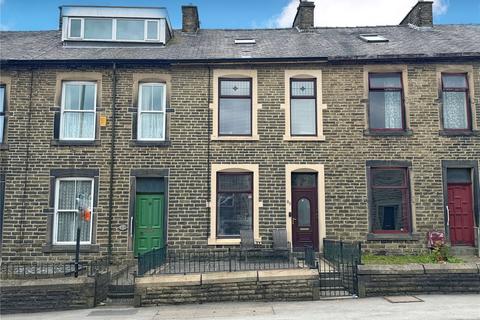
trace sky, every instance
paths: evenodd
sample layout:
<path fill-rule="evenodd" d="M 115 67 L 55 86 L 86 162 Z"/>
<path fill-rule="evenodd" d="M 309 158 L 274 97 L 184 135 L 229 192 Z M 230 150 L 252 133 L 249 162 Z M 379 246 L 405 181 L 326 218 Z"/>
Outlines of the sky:
<path fill-rule="evenodd" d="M 125 6 L 161 6 L 167 8 L 173 28 L 181 28 L 181 4 L 193 4 L 198 6 L 201 24 L 201 28 L 268 28 L 291 27 L 299 0 L 149 0 L 0 0 L 0 30 L 50 30 L 58 28 L 58 6 L 67 4 Z M 316 3 L 315 14 L 315 26 L 356 26 L 379 25 L 397 25 L 418 0 L 312 0 Z M 434 0 L 434 23 L 439 24 L 480 23 L 480 0 Z"/>

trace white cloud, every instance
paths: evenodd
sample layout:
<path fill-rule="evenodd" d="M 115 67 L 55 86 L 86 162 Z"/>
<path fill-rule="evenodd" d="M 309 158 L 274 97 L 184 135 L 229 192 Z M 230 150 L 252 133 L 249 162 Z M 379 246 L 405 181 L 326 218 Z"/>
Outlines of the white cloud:
<path fill-rule="evenodd" d="M 318 0 L 311 0 L 315 2 L 315 26 L 360 26 L 383 25 L 393 25 L 398 24 L 409 11 L 417 2 L 417 0 Z M 269 19 L 266 24 L 278 27 L 291 27 L 296 13 L 299 1 L 297 0 L 291 0 L 282 10 L 279 15 Z M 434 0 L 433 10 L 435 15 L 445 14 L 448 8 L 448 0 Z"/>

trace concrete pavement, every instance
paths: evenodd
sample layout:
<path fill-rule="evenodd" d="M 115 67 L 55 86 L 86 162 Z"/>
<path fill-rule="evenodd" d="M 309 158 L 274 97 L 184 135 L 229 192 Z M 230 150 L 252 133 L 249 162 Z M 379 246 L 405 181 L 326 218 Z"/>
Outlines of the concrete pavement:
<path fill-rule="evenodd" d="M 329 300 L 301 302 L 253 302 L 213 303 L 198 305 L 184 305 L 137 308 L 125 307 L 100 307 L 93 309 L 28 314 L 2 315 L 1 320 L 19 319 L 52 320 L 109 320 L 113 319 L 118 320 L 134 319 L 143 320 L 194 320 L 221 319 L 238 320 L 281 320 L 298 319 L 313 320 L 317 319 L 354 320 L 363 319 L 374 320 L 378 319 L 385 320 L 407 319 L 480 320 L 480 295 L 417 295 L 424 302 L 400 303 L 392 303 L 382 298 L 351 299 Z"/>

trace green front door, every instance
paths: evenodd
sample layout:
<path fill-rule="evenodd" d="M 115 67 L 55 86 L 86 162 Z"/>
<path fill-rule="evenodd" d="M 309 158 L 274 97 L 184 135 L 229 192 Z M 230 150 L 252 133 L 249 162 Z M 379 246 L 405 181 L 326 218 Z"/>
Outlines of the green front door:
<path fill-rule="evenodd" d="M 135 244 L 134 251 L 135 255 L 141 254 L 163 246 L 164 244 L 164 194 L 137 194 L 136 199 L 135 231 Z"/>

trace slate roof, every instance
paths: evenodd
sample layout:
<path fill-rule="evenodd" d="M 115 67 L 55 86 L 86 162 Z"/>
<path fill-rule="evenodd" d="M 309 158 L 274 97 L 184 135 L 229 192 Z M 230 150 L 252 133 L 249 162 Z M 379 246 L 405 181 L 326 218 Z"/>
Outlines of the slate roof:
<path fill-rule="evenodd" d="M 50 61 L 65 60 L 69 61 L 104 60 L 141 60 L 182 61 L 288 59 L 307 59 L 324 58 L 330 60 L 358 60 L 424 57 L 428 58 L 458 56 L 480 57 L 480 25 L 436 25 L 431 28 L 418 28 L 410 26 L 345 27 L 341 28 L 317 28 L 301 32 L 294 28 L 280 29 L 244 29 L 240 30 L 202 29 L 196 34 L 187 34 L 175 29 L 174 36 L 165 46 L 145 47 L 127 47 L 120 44 L 111 44 L 107 47 L 89 46 L 63 46 L 60 31 L 34 31 L 30 32 L 12 31 L 0 32 L 0 61 Z M 360 39 L 358 34 L 381 34 L 390 41 L 385 43 L 367 43 Z M 239 45 L 234 44 L 234 40 L 240 38 L 254 38 L 257 44 Z"/>

